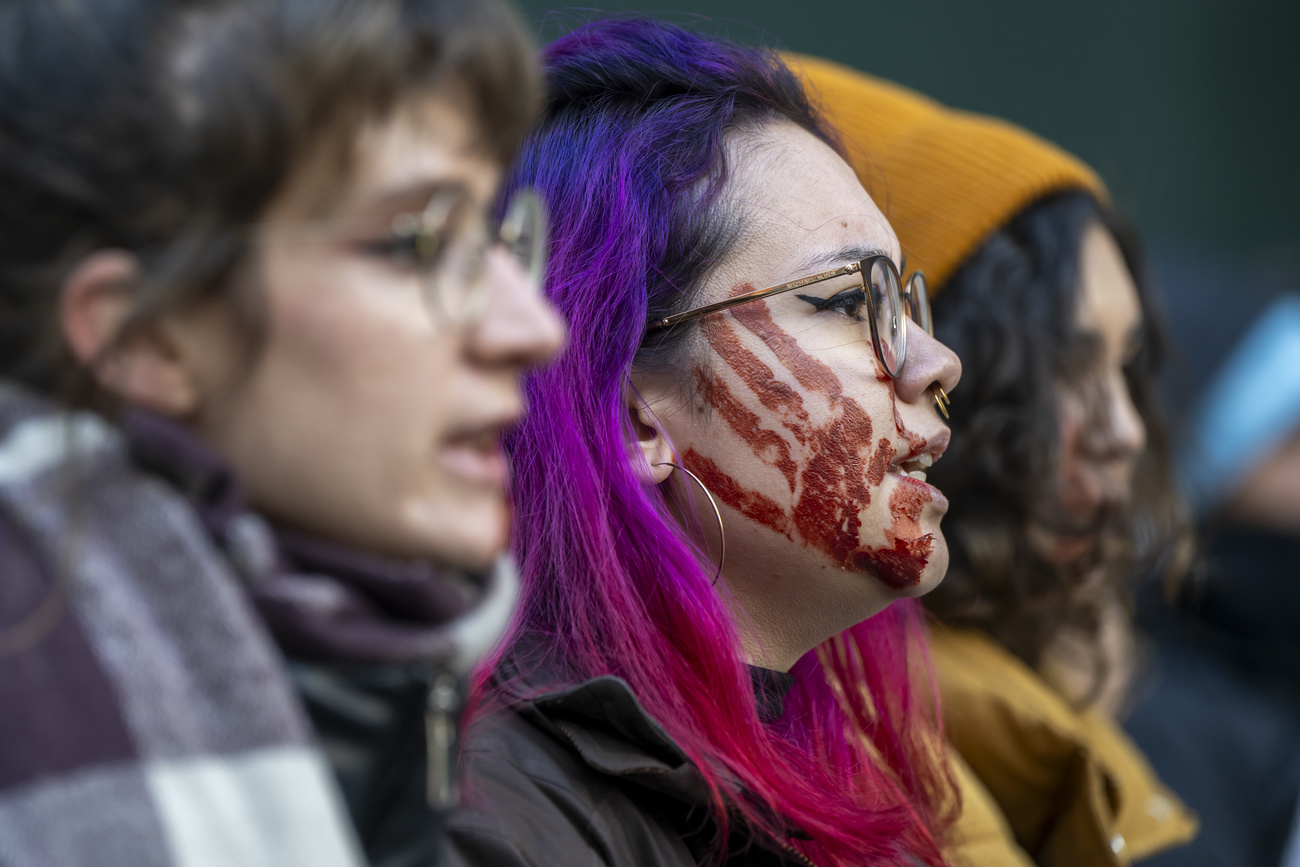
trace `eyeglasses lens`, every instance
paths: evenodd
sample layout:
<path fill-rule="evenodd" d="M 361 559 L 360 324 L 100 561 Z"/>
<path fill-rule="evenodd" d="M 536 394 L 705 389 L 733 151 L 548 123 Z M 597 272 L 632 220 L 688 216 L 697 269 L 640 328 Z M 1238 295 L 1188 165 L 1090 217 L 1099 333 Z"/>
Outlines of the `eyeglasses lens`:
<path fill-rule="evenodd" d="M 531 284 L 539 288 L 544 274 L 548 226 L 544 207 L 539 197 L 530 190 L 522 190 L 513 197 L 499 229 L 498 236 L 502 244 L 520 263 Z"/>
<path fill-rule="evenodd" d="M 433 200 L 421 216 L 417 239 L 425 271 L 425 293 L 432 311 L 440 320 L 449 324 L 461 324 L 474 320 L 482 311 L 488 296 L 486 266 L 489 249 L 498 243 L 518 261 L 531 285 L 538 288 L 544 271 L 547 236 L 547 222 L 541 201 L 532 191 L 523 190 L 513 197 L 499 226 L 489 226 L 476 210 L 463 200 L 450 203 Z"/>
<path fill-rule="evenodd" d="M 447 324 L 459 323 L 465 319 L 481 270 L 481 248 L 484 242 L 481 230 L 475 233 L 470 216 L 472 210 L 460 195 L 442 194 L 434 196 L 420 215 L 414 228 L 414 243 L 420 261 L 425 299 L 436 320 Z"/>
<path fill-rule="evenodd" d="M 870 284 L 868 288 L 872 296 L 876 331 L 876 350 L 890 376 L 898 376 L 905 361 L 906 349 L 906 334 L 899 276 L 889 259 L 881 257 L 873 260 L 870 269 Z"/>
<path fill-rule="evenodd" d="M 909 280 L 907 293 L 909 300 L 910 314 L 913 321 L 932 336 L 934 332 L 928 295 L 928 287 L 924 275 L 919 271 L 912 274 Z"/>

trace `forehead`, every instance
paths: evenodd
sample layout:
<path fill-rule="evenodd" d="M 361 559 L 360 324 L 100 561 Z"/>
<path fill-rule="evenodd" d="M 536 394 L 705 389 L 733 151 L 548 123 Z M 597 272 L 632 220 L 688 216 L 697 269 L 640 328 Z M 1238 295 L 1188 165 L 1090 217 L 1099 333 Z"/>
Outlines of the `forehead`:
<path fill-rule="evenodd" d="M 296 175 L 272 209 L 276 215 L 290 218 L 343 216 L 385 205 L 417 208 L 437 190 L 450 186 L 462 187 L 470 197 L 486 205 L 494 196 L 501 178 L 501 167 L 482 145 L 480 131 L 462 96 L 456 88 L 445 88 L 436 93 L 416 94 L 403 99 L 388 113 L 370 119 L 340 147 L 321 147 Z"/>
<path fill-rule="evenodd" d="M 743 278 L 755 282 L 779 282 L 797 277 L 809 270 L 822 270 L 846 263 L 835 259 L 837 252 L 850 249 L 879 250 L 899 262 L 899 244 L 893 229 L 856 177 L 851 167 L 832 149 L 810 133 L 783 120 L 753 131 L 739 134 L 728 144 L 733 179 L 729 193 L 736 202 L 742 219 L 733 258 L 748 268 Z"/>
<path fill-rule="evenodd" d="M 479 130 L 463 100 L 435 95 L 406 101 L 388 118 L 364 129 L 358 141 L 356 167 L 352 193 L 363 196 L 396 189 L 405 189 L 455 180 L 466 185 L 476 198 L 486 200 L 494 194 L 501 169 L 483 145 Z"/>
<path fill-rule="evenodd" d="M 1100 221 L 1093 220 L 1085 230 L 1080 247 L 1080 287 L 1077 310 L 1077 323 L 1081 328 L 1122 336 L 1138 324 L 1143 317 L 1135 283 L 1116 241 Z"/>

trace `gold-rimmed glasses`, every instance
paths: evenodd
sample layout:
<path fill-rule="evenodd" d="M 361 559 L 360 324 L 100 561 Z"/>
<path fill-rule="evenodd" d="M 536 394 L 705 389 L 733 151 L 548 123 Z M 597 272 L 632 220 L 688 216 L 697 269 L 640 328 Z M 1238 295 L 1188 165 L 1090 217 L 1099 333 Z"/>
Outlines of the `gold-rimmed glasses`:
<path fill-rule="evenodd" d="M 875 255 L 847 265 L 763 289 L 752 291 L 664 318 L 648 325 L 650 330 L 665 329 L 709 314 L 795 290 L 820 282 L 848 275 L 858 274 L 867 316 L 858 318 L 864 322 L 875 352 L 886 372 L 895 379 L 901 376 L 906 360 L 908 318 L 932 335 L 933 331 L 926 280 L 920 271 L 913 272 L 906 281 L 906 292 L 897 266 L 887 255 Z"/>

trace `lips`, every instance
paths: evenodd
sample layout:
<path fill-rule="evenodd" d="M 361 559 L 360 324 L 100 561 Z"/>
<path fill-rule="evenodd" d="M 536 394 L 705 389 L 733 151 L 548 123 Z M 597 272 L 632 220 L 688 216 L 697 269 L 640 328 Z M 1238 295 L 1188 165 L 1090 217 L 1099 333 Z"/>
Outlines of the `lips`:
<path fill-rule="evenodd" d="M 445 439 L 440 454 L 441 463 L 450 474 L 474 486 L 504 490 L 509 478 L 508 464 L 501 447 L 501 437 L 511 421 L 492 423 L 455 432 Z"/>
<path fill-rule="evenodd" d="M 908 437 L 911 446 L 907 453 L 890 465 L 888 471 L 923 482 L 926 482 L 928 469 L 942 456 L 950 441 L 950 433 L 944 430 L 928 440 L 912 435 Z"/>
<path fill-rule="evenodd" d="M 950 504 L 941 490 L 927 482 L 928 469 L 942 456 L 950 441 L 950 434 L 945 429 L 928 440 L 914 434 L 907 437 L 911 447 L 889 466 L 887 472 L 896 476 L 900 484 L 914 487 L 943 513 L 947 511 Z"/>

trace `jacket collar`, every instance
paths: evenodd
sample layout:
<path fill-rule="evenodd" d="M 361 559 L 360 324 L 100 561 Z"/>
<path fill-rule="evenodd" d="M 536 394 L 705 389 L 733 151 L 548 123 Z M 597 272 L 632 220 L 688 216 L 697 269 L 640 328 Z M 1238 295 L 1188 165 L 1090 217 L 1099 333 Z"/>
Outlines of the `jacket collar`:
<path fill-rule="evenodd" d="M 710 804 L 710 791 L 698 768 L 655 719 L 645 710 L 625 680 L 608 674 L 529 699 L 514 710 L 571 745 L 583 761 L 597 773 L 622 779 L 684 805 L 688 816 L 699 816 Z M 752 846 L 754 842 L 740 825 L 732 828 L 728 851 L 745 852 L 744 862 L 755 867 L 779 867 L 791 864 L 813 867 L 809 860 L 788 844 Z M 790 676 L 771 678 L 766 673 L 755 675 L 751 670 L 751 680 L 757 684 L 775 682 L 793 684 Z M 789 827 L 789 837 L 811 839 L 801 829 Z"/>
<path fill-rule="evenodd" d="M 585 763 L 601 774 L 632 780 L 652 790 L 693 806 L 707 803 L 709 790 L 695 763 L 640 702 L 626 680 L 610 674 L 548 690 L 539 684 L 565 682 L 542 649 L 540 637 L 523 637 L 500 667 L 497 681 L 515 710 L 569 742 Z M 765 723 L 774 722 L 782 713 L 785 696 L 794 684 L 793 675 L 750 666 L 749 671 L 761 717 Z"/>

